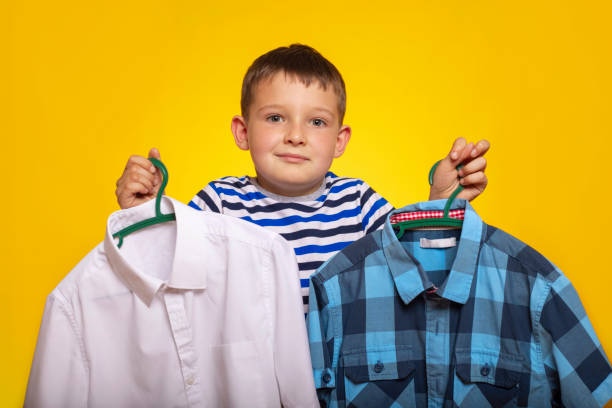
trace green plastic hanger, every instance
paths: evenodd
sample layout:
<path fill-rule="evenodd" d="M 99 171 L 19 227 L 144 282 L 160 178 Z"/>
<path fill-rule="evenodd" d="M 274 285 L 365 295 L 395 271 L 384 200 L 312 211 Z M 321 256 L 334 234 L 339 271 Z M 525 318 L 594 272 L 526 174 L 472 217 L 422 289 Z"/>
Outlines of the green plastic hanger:
<path fill-rule="evenodd" d="M 154 217 L 143 220 L 127 227 L 113 234 L 113 238 L 119 238 L 119 241 L 117 245 L 120 249 L 122 245 L 124 237 L 134 232 L 142 229 L 146 227 L 165 222 L 176 220 L 176 217 L 174 213 L 166 214 L 161 214 L 161 201 L 163 193 L 168 182 L 168 173 L 164 164 L 159 160 L 155 158 L 149 158 L 153 165 L 161 171 L 162 175 L 162 183 L 157 194 L 155 208 L 156 215 Z"/>
<path fill-rule="evenodd" d="M 463 190 L 463 186 L 459 185 L 447 200 L 442 218 L 435 218 L 404 221 L 393 225 L 394 229 L 397 229 L 396 234 L 397 238 L 401 239 L 406 230 L 423 227 L 461 227 L 463 224 L 463 220 L 452 218 L 448 216 L 452 203 L 459 193 Z M 433 176 L 438 165 L 441 161 L 437 161 L 432 167 L 429 174 L 429 181 L 430 185 L 433 185 Z M 455 168 L 458 170 L 464 165 L 460 164 Z"/>

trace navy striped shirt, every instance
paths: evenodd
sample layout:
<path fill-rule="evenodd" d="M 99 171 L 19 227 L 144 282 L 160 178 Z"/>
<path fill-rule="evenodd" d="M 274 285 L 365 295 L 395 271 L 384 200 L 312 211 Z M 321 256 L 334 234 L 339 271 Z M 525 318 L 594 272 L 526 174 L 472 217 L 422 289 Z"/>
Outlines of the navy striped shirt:
<path fill-rule="evenodd" d="M 320 188 L 310 195 L 298 197 L 281 196 L 267 191 L 257 184 L 256 180 L 248 176 L 238 177 L 225 177 L 211 182 L 196 195 L 188 205 L 196 209 L 212 211 L 244 219 L 271 230 L 283 236 L 294 249 L 298 262 L 304 306 L 307 312 L 309 279 L 316 269 L 340 250 L 365 235 L 382 227 L 386 217 L 393 207 L 366 183 L 360 179 L 339 177 L 328 171 Z"/>

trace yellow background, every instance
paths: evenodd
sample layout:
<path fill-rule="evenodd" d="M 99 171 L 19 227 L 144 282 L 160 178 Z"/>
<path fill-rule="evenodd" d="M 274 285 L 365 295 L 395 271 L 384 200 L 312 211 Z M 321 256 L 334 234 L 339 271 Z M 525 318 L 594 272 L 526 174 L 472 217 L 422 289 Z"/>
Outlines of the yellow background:
<path fill-rule="evenodd" d="M 253 174 L 249 155 L 234 146 L 229 127 L 231 116 L 238 113 L 241 78 L 254 58 L 275 47 L 301 41 L 316 48 L 337 66 L 346 80 L 348 96 L 346 123 L 354 128 L 347 152 L 331 168 L 338 174 L 363 178 L 397 207 L 428 198 L 426 175 L 432 163 L 446 154 L 454 137 L 491 140 L 488 190 L 473 203 L 485 221 L 507 231 L 533 246 L 560 267 L 574 283 L 608 355 L 612 354 L 611 273 L 610 159 L 612 152 L 611 7 L 607 1 L 407 1 L 392 3 L 314 1 L 297 3 L 174 1 L 12 1 L 0 4 L 0 101 L 1 169 L 4 182 L 2 208 L 1 359 L 0 397 L 2 405 L 17 406 L 22 403 L 45 297 L 91 248 L 103 239 L 106 217 L 117 208 L 113 189 L 129 154 L 145 154 L 152 145 L 158 147 L 170 172 L 169 195 L 186 202 L 210 180 L 223 176 Z"/>

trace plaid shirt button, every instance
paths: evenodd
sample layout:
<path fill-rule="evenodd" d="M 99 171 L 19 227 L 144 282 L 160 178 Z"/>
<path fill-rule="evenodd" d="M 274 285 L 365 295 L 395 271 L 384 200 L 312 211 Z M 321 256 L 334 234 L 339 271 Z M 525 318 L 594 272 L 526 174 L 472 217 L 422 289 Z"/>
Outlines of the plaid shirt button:
<path fill-rule="evenodd" d="M 331 379 L 331 375 L 327 372 L 322 375 L 322 379 L 324 383 L 329 383 Z"/>
<path fill-rule="evenodd" d="M 490 368 L 489 368 L 488 364 L 486 364 L 481 368 L 480 372 L 482 376 L 488 376 L 490 372 Z"/>
<path fill-rule="evenodd" d="M 382 372 L 384 368 L 384 364 L 380 361 L 379 361 L 375 364 L 374 369 L 374 370 L 377 374 L 378 373 Z"/>

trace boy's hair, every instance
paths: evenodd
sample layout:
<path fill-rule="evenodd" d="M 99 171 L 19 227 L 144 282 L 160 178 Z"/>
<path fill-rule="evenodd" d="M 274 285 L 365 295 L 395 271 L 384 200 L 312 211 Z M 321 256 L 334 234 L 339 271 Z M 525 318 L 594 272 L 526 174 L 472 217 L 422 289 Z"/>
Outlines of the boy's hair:
<path fill-rule="evenodd" d="M 253 89 L 262 81 L 268 79 L 277 73 L 283 72 L 287 75 L 293 75 L 307 87 L 316 80 L 325 91 L 331 85 L 338 98 L 339 123 L 342 124 L 346 108 L 346 96 L 345 85 L 341 75 L 334 65 L 313 48 L 303 44 L 293 44 L 288 47 L 280 47 L 264 54 L 257 58 L 248 69 L 243 80 L 241 99 L 241 106 L 242 116 L 248 119 L 248 111 L 253 99 Z"/>

